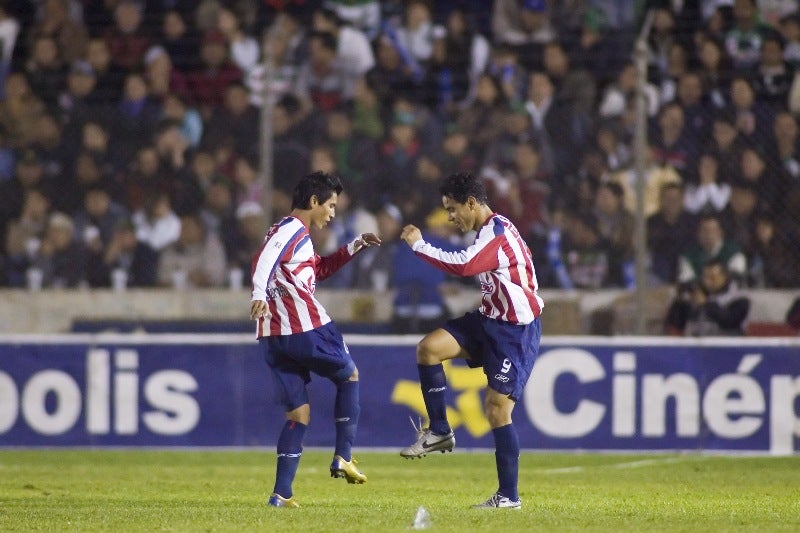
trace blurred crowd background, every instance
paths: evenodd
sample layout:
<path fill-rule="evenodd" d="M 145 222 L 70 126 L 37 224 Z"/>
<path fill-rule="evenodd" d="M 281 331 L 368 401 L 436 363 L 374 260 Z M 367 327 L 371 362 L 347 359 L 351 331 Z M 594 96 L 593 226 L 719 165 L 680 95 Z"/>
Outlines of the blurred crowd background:
<path fill-rule="evenodd" d="M 722 264 L 730 279 L 743 288 L 800 287 L 800 75 L 800 11 L 795 0 L 563 0 L 423 0 L 391 1 L 357 0 L 3 0 L 0 7 L 0 287 L 219 286 L 248 284 L 251 258 L 271 221 L 289 212 L 295 179 L 317 169 L 340 174 L 346 187 L 334 223 L 313 235 L 319 253 L 326 254 L 363 231 L 378 233 L 387 245 L 367 252 L 328 282 L 325 287 L 398 289 L 397 313 L 413 306 L 415 319 L 439 319 L 442 307 L 435 288 L 445 279 L 396 243 L 403 224 L 415 223 L 438 245 L 455 249 L 464 245 L 441 210 L 436 181 L 449 173 L 466 170 L 482 176 L 490 192 L 490 206 L 513 220 L 531 246 L 541 287 L 572 289 L 634 288 L 634 243 L 636 94 L 644 93 L 649 124 L 644 193 L 648 256 L 648 286 L 692 286 L 710 260 Z M 265 191 L 259 146 L 265 97 L 268 103 L 273 161 L 271 189 Z M 649 11 L 653 22 L 647 40 L 648 82 L 638 86 L 632 46 Z"/>

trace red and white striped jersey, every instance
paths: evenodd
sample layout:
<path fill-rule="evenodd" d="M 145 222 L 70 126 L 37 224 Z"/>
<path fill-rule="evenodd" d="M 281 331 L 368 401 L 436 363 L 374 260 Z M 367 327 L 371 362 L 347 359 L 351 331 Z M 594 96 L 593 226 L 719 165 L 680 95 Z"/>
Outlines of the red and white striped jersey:
<path fill-rule="evenodd" d="M 270 319 L 258 318 L 257 337 L 292 334 L 309 331 L 329 323 L 331 319 L 324 308 L 314 295 L 316 282 L 332 275 L 354 256 L 354 242 L 349 243 L 327 257 L 321 257 L 315 253 L 308 229 L 299 218 L 287 216 L 272 226 L 265 237 L 264 243 L 252 261 L 252 300 L 266 301 L 271 315 Z"/>
<path fill-rule="evenodd" d="M 530 250 L 514 225 L 504 216 L 494 213 L 478 231 L 474 243 L 465 250 L 456 252 L 446 252 L 420 240 L 413 244 L 413 251 L 423 259 L 443 271 L 460 276 L 478 276 L 483 294 L 480 312 L 488 317 L 516 324 L 528 324 L 540 315 L 544 305 L 543 299 L 537 294 L 538 286 Z"/>

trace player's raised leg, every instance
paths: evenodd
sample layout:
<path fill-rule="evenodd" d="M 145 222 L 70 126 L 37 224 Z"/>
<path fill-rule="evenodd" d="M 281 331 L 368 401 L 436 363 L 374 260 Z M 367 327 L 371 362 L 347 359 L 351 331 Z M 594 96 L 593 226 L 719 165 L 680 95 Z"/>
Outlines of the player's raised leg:
<path fill-rule="evenodd" d="M 401 456 L 408 458 L 422 457 L 434 451 L 452 451 L 455 446 L 455 438 L 446 416 L 446 407 L 445 396 L 447 385 L 442 362 L 449 359 L 466 355 L 454 337 L 446 329 L 437 329 L 425 336 L 417 346 L 417 363 L 422 393 L 430 425 L 426 428 L 419 428 L 416 442 L 400 451 Z"/>

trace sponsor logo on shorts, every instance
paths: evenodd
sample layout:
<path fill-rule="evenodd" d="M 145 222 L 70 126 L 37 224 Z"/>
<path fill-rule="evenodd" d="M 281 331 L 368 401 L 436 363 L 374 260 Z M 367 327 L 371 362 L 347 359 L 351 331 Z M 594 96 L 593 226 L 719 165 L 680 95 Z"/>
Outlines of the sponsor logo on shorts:
<path fill-rule="evenodd" d="M 442 387 L 434 388 L 430 388 L 427 392 L 431 393 L 432 392 L 441 392 L 447 389 L 444 386 Z"/>
<path fill-rule="evenodd" d="M 511 379 L 507 376 L 499 373 L 497 374 L 495 374 L 494 379 L 504 383 L 508 382 Z"/>

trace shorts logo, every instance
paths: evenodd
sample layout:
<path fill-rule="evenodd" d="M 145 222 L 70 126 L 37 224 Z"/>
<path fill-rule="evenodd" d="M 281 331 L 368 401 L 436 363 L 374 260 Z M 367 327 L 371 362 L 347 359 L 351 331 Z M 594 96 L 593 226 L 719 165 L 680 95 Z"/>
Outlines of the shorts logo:
<path fill-rule="evenodd" d="M 445 387 L 439 387 L 437 388 L 430 388 L 427 392 L 431 393 L 432 392 L 441 392 L 445 390 L 447 388 Z"/>
<path fill-rule="evenodd" d="M 502 367 L 501 372 L 504 374 L 508 373 L 511 367 L 511 361 L 507 358 L 505 358 L 502 364 Z"/>
<path fill-rule="evenodd" d="M 506 383 L 511 379 L 507 376 L 499 373 L 494 376 L 494 379 L 503 383 Z"/>

